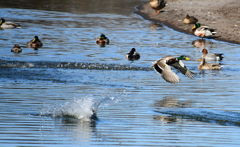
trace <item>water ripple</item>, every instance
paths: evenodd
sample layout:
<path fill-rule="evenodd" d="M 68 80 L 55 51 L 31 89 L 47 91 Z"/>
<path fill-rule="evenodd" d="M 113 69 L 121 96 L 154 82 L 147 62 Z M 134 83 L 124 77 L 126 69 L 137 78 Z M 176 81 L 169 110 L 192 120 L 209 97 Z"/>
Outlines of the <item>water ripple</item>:
<path fill-rule="evenodd" d="M 233 125 L 240 126 L 240 113 L 228 111 L 212 110 L 208 109 L 192 108 L 163 108 L 155 111 L 162 114 L 168 114 L 174 117 L 179 117 L 189 119 L 194 119 L 198 121 L 209 122 L 211 122 L 223 125 Z"/>

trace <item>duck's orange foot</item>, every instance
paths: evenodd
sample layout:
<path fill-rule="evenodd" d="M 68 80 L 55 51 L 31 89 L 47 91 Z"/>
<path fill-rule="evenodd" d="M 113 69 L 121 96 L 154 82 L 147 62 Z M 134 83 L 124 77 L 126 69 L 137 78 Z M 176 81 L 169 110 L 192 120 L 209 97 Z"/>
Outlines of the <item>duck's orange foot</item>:
<path fill-rule="evenodd" d="M 159 14 L 160 13 L 160 9 L 159 11 L 156 11 L 155 14 Z"/>

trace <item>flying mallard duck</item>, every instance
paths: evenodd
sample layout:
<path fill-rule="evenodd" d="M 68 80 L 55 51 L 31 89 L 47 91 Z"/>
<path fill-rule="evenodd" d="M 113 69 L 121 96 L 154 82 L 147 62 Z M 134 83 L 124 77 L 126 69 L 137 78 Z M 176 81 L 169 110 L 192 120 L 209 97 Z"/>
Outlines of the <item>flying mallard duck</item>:
<path fill-rule="evenodd" d="M 196 23 L 192 28 L 192 32 L 194 35 L 202 38 L 207 37 L 211 37 L 217 33 L 216 31 L 215 33 L 215 29 L 211 28 L 210 28 L 207 26 L 201 26 L 201 25 L 200 23 Z"/>
<path fill-rule="evenodd" d="M 107 37 L 103 34 L 101 34 L 100 37 L 97 38 L 96 43 L 99 45 L 103 46 L 107 44 L 107 46 L 110 42 L 108 38 L 109 37 Z"/>
<path fill-rule="evenodd" d="M 11 52 L 18 53 L 22 52 L 22 51 L 21 47 L 17 44 L 15 44 L 13 48 L 12 47 Z"/>
<path fill-rule="evenodd" d="M 158 14 L 162 8 L 163 9 L 166 5 L 166 2 L 163 0 L 150 0 L 150 2 L 149 2 L 151 7 L 156 11 L 155 14 Z"/>
<path fill-rule="evenodd" d="M 207 49 L 203 48 L 205 49 L 201 49 L 203 50 L 201 51 L 205 57 L 205 61 L 207 62 L 208 61 L 219 61 L 223 59 L 224 58 L 222 53 L 208 53 Z M 197 60 L 197 61 L 201 61 L 201 58 Z"/>
<path fill-rule="evenodd" d="M 140 55 L 137 51 L 136 53 L 136 49 L 134 48 L 132 48 L 130 52 L 126 54 L 126 59 L 130 60 L 131 61 L 132 61 L 140 59 Z"/>
<path fill-rule="evenodd" d="M 38 36 L 34 36 L 34 39 L 33 39 L 27 43 L 27 45 L 28 47 L 36 49 L 42 47 L 43 45 L 41 41 L 39 40 Z"/>
<path fill-rule="evenodd" d="M 177 58 L 173 56 L 169 55 L 171 56 L 167 56 L 155 61 L 151 67 L 153 67 L 157 73 L 161 74 L 161 75 L 163 79 L 170 83 L 176 83 L 180 82 L 180 78 L 172 71 L 170 66 L 172 66 L 178 70 L 179 71 L 186 76 L 190 78 L 194 78 L 194 73 L 189 70 L 183 63 L 181 60 L 190 60 L 189 58 L 183 55 Z"/>
<path fill-rule="evenodd" d="M 196 24 L 198 21 L 198 19 L 193 16 L 190 16 L 187 14 L 183 21 L 184 24 Z"/>
<path fill-rule="evenodd" d="M 199 66 L 198 65 L 198 69 L 211 69 L 218 70 L 222 68 L 222 66 L 217 63 L 207 63 L 206 60 L 206 54 L 207 56 L 206 51 L 208 50 L 204 49 L 202 50 L 203 54 L 201 60 L 201 62 Z"/>
<path fill-rule="evenodd" d="M 4 18 L 1 18 L 0 23 L 0 28 L 3 29 L 10 29 L 17 28 L 21 28 L 21 25 L 11 22 L 6 22 Z"/>

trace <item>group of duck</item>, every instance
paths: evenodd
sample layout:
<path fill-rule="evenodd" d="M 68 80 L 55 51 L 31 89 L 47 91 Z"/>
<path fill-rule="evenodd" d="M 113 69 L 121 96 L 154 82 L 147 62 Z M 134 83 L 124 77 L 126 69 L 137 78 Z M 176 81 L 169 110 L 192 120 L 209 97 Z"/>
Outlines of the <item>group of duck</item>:
<path fill-rule="evenodd" d="M 192 28 L 192 32 L 194 35 L 202 38 L 207 37 L 211 37 L 217 33 L 215 30 L 216 29 L 211 28 L 207 26 L 201 26 L 201 24 L 196 22 L 198 22 L 198 19 L 193 16 L 186 15 L 186 16 L 183 21 L 183 23 L 188 24 L 195 24 Z M 165 0 L 150 0 L 150 2 L 149 3 L 152 8 L 153 9 L 155 10 L 155 14 L 159 14 L 161 11 L 161 9 L 165 8 L 166 4 Z"/>
<path fill-rule="evenodd" d="M 21 25 L 16 23 L 10 22 L 6 22 L 4 18 L 1 18 L 0 21 L 0 29 L 8 29 L 21 28 Z M 31 48 L 37 49 L 43 46 L 43 45 L 39 38 L 37 37 L 39 36 L 34 36 L 34 38 L 28 42 L 27 41 L 27 46 Z M 15 44 L 13 48 L 12 47 L 11 52 L 18 53 L 22 52 L 22 49 L 19 44 Z"/>
<path fill-rule="evenodd" d="M 165 57 L 164 57 L 155 61 L 152 65 L 151 67 L 155 69 L 155 71 L 161 75 L 164 80 L 170 83 L 176 83 L 180 82 L 180 78 L 177 75 L 171 68 L 171 66 L 175 68 L 179 71 L 186 76 L 190 78 L 194 78 L 195 74 L 191 71 L 183 64 L 182 60 L 190 60 L 189 58 L 183 55 L 179 57 L 175 57 L 170 55 Z M 192 28 L 192 33 L 197 36 L 202 38 L 206 37 L 210 37 L 216 34 L 217 32 L 213 29 L 207 26 L 201 26 L 200 23 L 196 23 L 199 21 L 195 17 L 187 15 L 184 19 L 182 23 L 189 24 L 195 24 Z M 207 69 L 214 69 L 218 70 L 222 68 L 221 64 L 215 63 L 207 63 L 207 61 L 213 61 L 222 60 L 222 54 L 208 53 L 207 49 L 203 48 L 201 52 L 203 53 L 201 58 L 197 61 L 201 61 L 200 66 L 199 64 L 198 69 L 204 70 Z M 156 14 L 160 13 L 162 9 L 166 6 L 166 2 L 163 0 L 150 0 L 150 6 L 154 9 Z M 6 22 L 3 18 L 0 21 L 0 28 L 2 29 L 6 29 L 19 28 L 22 27 L 18 24 L 10 22 Z M 35 36 L 33 40 L 31 40 L 27 43 L 28 47 L 30 47 L 36 49 L 43 46 L 42 42 L 39 40 L 38 36 Z M 130 52 L 126 54 L 126 59 L 133 61 L 140 59 L 140 54 L 136 52 L 136 48 L 132 48 Z M 110 42 L 108 37 L 107 37 L 103 34 L 102 34 L 97 38 L 96 43 L 101 46 L 104 46 L 109 44 Z M 20 47 L 17 43 L 11 51 L 17 53 L 22 51 L 21 47 Z"/>
<path fill-rule="evenodd" d="M 176 83 L 180 82 L 180 78 L 177 75 L 171 68 L 171 66 L 175 68 L 179 71 L 186 76 L 190 78 L 194 78 L 195 74 L 186 67 L 182 61 L 183 60 L 190 60 L 188 56 L 182 55 L 179 57 L 175 57 L 170 55 L 165 57 L 164 57 L 155 61 L 152 65 L 151 67 L 155 69 L 155 71 L 161 75 L 164 80 L 170 83 Z M 207 63 L 207 61 L 217 61 L 222 60 L 223 57 L 222 54 L 210 53 L 208 53 L 207 49 L 203 48 L 201 52 L 203 53 L 201 58 L 196 61 L 201 61 L 200 66 L 199 64 L 198 69 L 204 70 L 205 69 L 220 69 L 223 67 L 217 63 Z M 134 61 L 140 59 L 140 55 L 136 50 L 135 48 L 132 48 L 131 51 L 126 54 L 126 58 L 130 61 Z M 96 43 L 102 46 L 103 46 L 110 43 L 109 39 L 103 34 L 101 34 L 99 38 L 96 41 Z"/>
<path fill-rule="evenodd" d="M 175 68 L 179 71 L 186 76 L 190 78 L 194 78 L 195 74 L 186 67 L 181 60 L 190 60 L 189 58 L 183 55 L 177 58 L 173 56 L 170 55 L 155 61 L 151 67 L 153 67 L 154 68 L 156 72 L 160 74 L 164 80 L 170 83 L 176 83 L 180 82 L 180 78 L 176 75 L 176 73 L 172 71 L 171 66 Z M 195 24 L 192 28 L 192 34 L 199 37 L 204 38 L 210 38 L 217 33 L 214 29 L 207 26 L 203 26 L 202 27 L 200 23 L 198 23 L 198 19 L 193 16 L 186 15 L 186 16 L 183 20 L 184 25 L 185 24 Z M 206 63 L 209 61 L 218 61 L 223 59 L 223 54 L 209 53 L 208 54 L 208 49 L 204 48 L 200 51 L 203 53 L 201 58 L 196 61 L 201 61 L 200 66 L 199 64 L 198 69 L 204 70 L 208 69 L 213 70 L 218 70 L 222 68 L 222 66 L 218 63 Z M 166 2 L 163 0 L 150 0 L 149 5 L 155 10 L 155 14 L 159 14 L 164 7 L 166 6 Z"/>

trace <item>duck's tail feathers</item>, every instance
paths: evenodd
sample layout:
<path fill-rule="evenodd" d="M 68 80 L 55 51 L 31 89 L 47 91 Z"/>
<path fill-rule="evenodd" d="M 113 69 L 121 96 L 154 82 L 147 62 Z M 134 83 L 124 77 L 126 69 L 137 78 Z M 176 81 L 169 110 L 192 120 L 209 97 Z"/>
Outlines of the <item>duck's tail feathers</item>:
<path fill-rule="evenodd" d="M 221 54 L 214 54 L 218 57 L 216 58 L 220 58 L 218 59 L 221 60 L 225 57 L 222 56 L 224 55 L 220 53 Z"/>
<path fill-rule="evenodd" d="M 213 35 L 217 34 L 217 32 L 212 32 Z"/>

